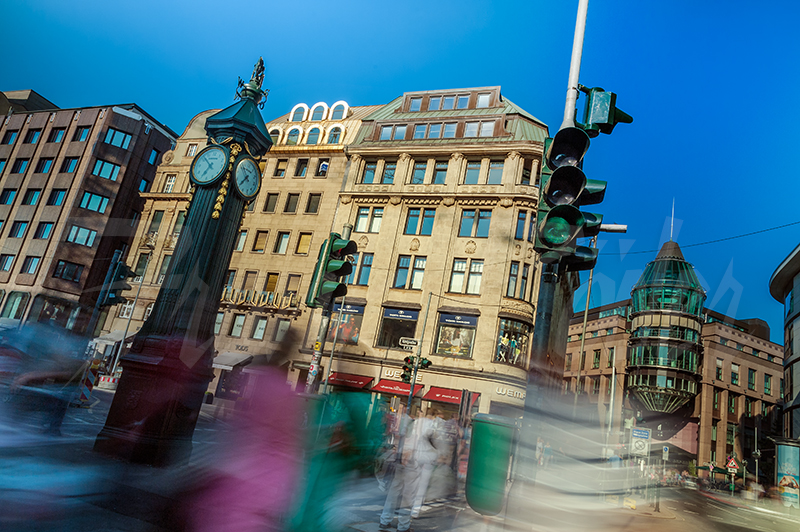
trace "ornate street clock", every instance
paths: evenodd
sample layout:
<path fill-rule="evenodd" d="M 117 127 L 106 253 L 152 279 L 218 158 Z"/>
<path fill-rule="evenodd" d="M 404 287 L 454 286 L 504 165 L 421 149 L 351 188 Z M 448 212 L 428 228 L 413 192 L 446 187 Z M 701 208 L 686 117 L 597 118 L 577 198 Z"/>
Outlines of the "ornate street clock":
<path fill-rule="evenodd" d="M 237 189 L 242 196 L 247 200 L 253 199 L 257 195 L 260 188 L 261 174 L 260 168 L 253 158 L 245 156 L 240 158 L 235 167 L 235 181 Z"/>
<path fill-rule="evenodd" d="M 190 172 L 190 176 L 193 183 L 197 185 L 205 185 L 212 184 L 222 176 L 225 171 L 228 164 L 229 151 L 222 146 L 212 145 L 202 150 L 196 157 L 192 163 Z"/>

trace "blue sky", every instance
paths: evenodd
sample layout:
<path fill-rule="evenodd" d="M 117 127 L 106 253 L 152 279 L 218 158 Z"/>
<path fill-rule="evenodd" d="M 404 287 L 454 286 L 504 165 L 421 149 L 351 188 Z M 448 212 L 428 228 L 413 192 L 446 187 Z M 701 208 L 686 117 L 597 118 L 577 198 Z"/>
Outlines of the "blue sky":
<path fill-rule="evenodd" d="M 8 0 L 4 1 L 0 90 L 34 89 L 63 108 L 134 102 L 179 133 L 199 111 L 230 105 L 238 76 L 248 79 L 258 55 L 264 55 L 269 99 L 262 113 L 267 121 L 288 112 L 295 103 L 344 100 L 354 106 L 386 103 L 405 91 L 500 85 L 503 95 L 549 125 L 554 134 L 562 120 L 578 0 L 376 2 L 372 1 L 212 2 L 193 1 L 121 3 L 91 0 L 79 2 Z M 799 164 L 791 157 L 798 118 L 795 92 L 800 85 L 800 43 L 796 28 L 800 4 L 788 1 L 590 0 L 580 83 L 617 92 L 617 105 L 635 118 L 633 124 L 618 125 L 613 135 L 594 138 L 583 167 L 588 177 L 608 180 L 606 200 L 592 210 L 604 213 L 606 221 L 629 224 L 627 235 L 600 235 L 601 258 L 596 269 L 591 301 L 592 306 L 627 298 L 633 284 L 668 236 L 673 198 L 675 202 L 674 235 L 688 261 L 694 264 L 708 295 L 706 306 L 742 319 L 759 316 L 770 324 L 773 340 L 782 343 L 782 307 L 769 296 L 768 281 L 777 264 L 800 242 L 800 225 L 703 246 L 694 245 L 800 221 L 793 204 Z M 585 303 L 585 284 L 576 295 L 576 309 Z"/>

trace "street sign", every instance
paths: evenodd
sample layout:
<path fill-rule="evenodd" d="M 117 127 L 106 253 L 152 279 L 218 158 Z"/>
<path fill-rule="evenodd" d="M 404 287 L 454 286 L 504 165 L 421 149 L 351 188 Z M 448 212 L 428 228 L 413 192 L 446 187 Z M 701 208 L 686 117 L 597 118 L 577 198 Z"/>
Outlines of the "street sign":
<path fill-rule="evenodd" d="M 730 457 L 727 463 L 726 467 L 729 471 L 730 473 L 732 469 L 734 473 L 738 470 L 740 466 L 739 465 L 734 457 Z"/>
<path fill-rule="evenodd" d="M 667 446 L 663 446 L 662 451 L 662 458 L 664 461 L 668 461 L 669 453 L 669 447 Z"/>
<path fill-rule="evenodd" d="M 649 456 L 650 452 L 650 445 L 651 429 L 633 428 L 631 432 L 631 454 L 639 456 Z"/>
<path fill-rule="evenodd" d="M 400 338 L 399 339 L 399 345 L 405 347 L 414 347 L 419 345 L 419 340 L 415 338 L 406 337 L 402 337 Z"/>
<path fill-rule="evenodd" d="M 414 346 L 403 346 L 403 349 L 408 351 L 412 351 L 414 350 Z"/>

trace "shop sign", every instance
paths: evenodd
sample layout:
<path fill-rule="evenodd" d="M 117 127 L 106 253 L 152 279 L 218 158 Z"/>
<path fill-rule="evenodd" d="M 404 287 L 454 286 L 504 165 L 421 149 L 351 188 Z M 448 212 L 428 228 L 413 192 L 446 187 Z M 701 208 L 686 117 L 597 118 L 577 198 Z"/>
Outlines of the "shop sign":
<path fill-rule="evenodd" d="M 274 292 L 270 292 L 250 290 L 235 289 L 231 287 L 226 287 L 223 292 L 220 302 L 238 305 L 250 305 L 256 307 L 283 309 L 297 307 L 296 294 L 286 295 L 282 297 L 278 294 Z"/>
<path fill-rule="evenodd" d="M 442 313 L 440 316 L 440 323 L 465 327 L 477 327 L 478 318 L 474 316 L 464 316 L 452 314 Z"/>
<path fill-rule="evenodd" d="M 505 396 L 520 399 L 525 399 L 526 395 L 526 392 L 509 388 L 497 387 L 495 391 L 497 395 Z"/>
<path fill-rule="evenodd" d="M 389 318 L 407 320 L 417 320 L 419 312 L 417 311 L 394 308 L 384 308 L 384 318 Z"/>
<path fill-rule="evenodd" d="M 401 379 L 402 375 L 402 370 L 388 369 L 384 369 L 384 377 L 395 379 Z M 422 381 L 422 374 L 418 372 L 417 375 L 416 382 L 419 383 Z"/>

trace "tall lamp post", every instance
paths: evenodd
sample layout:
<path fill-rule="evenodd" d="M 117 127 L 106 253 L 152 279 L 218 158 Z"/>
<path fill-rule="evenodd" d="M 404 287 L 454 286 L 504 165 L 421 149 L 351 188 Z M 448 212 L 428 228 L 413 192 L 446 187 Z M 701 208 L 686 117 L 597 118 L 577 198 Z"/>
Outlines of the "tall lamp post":
<path fill-rule="evenodd" d="M 247 204 L 255 199 L 260 188 L 261 172 L 257 160 L 271 148 L 272 142 L 258 107 L 267 93 L 261 89 L 264 77 L 264 59 L 259 59 L 249 83 L 239 79 L 237 91 L 238 102 L 207 118 L 205 127 L 208 137 L 208 145 L 197 154 L 191 165 L 192 194 L 184 228 L 176 245 L 174 256 L 150 316 L 135 337 L 131 349 L 120 361 L 126 369 L 121 378 L 104 427 L 96 439 L 94 450 L 132 461 L 154 465 L 169 465 L 187 460 L 190 455 L 192 437 L 206 388 L 213 377 L 212 362 L 214 355 L 214 325 L 226 273 Z"/>

